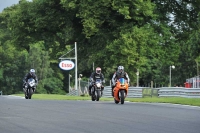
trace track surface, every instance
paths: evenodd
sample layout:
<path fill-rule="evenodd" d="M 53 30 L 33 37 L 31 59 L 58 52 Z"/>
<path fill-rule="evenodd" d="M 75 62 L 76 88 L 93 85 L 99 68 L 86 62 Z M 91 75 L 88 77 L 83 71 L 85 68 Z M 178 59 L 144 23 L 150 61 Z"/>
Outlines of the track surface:
<path fill-rule="evenodd" d="M 125 102 L 125 105 L 118 104 L 118 105 L 113 102 L 107 102 L 101 101 L 97 102 L 87 101 L 71 101 L 49 100 L 30 100 L 19 97 L 5 96 L 0 96 L 0 133 L 200 133 L 200 107 L 195 107 L 178 105 L 166 104 L 135 103 Z"/>

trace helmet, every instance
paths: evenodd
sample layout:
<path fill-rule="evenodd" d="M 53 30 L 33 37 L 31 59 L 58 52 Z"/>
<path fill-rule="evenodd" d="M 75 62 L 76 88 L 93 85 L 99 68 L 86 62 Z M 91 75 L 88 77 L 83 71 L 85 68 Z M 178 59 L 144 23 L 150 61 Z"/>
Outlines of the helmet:
<path fill-rule="evenodd" d="M 30 73 L 31 75 L 35 75 L 35 70 L 34 69 L 30 69 Z"/>
<path fill-rule="evenodd" d="M 124 67 L 123 66 L 119 66 L 118 69 L 119 74 L 120 73 L 124 72 Z"/>
<path fill-rule="evenodd" d="M 101 68 L 99 67 L 96 68 L 96 73 L 99 74 L 101 73 Z"/>

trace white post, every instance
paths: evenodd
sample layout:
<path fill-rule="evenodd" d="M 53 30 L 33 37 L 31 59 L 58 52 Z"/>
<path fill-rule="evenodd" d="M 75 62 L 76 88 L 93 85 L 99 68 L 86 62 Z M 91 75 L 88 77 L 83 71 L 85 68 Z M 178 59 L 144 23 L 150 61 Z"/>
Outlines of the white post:
<path fill-rule="evenodd" d="M 78 66 L 77 61 L 77 43 L 75 41 L 75 87 L 77 90 L 77 94 L 79 97 L 79 94 L 77 82 L 78 77 L 77 76 L 77 64 Z"/>
<path fill-rule="evenodd" d="M 70 79 L 72 75 L 69 74 L 69 95 L 70 93 Z"/>
<path fill-rule="evenodd" d="M 138 68 L 136 73 L 137 77 L 137 87 L 139 87 L 139 70 Z"/>
<path fill-rule="evenodd" d="M 80 75 L 78 80 L 79 82 L 78 92 L 80 92 Z"/>
<path fill-rule="evenodd" d="M 169 87 L 171 87 L 171 67 L 170 65 L 169 76 L 170 76 L 169 79 Z"/>
<path fill-rule="evenodd" d="M 169 81 L 169 87 L 171 87 L 171 68 L 173 68 L 174 70 L 175 66 L 173 64 L 171 67 L 170 65 L 169 76 L 170 74 Z"/>
<path fill-rule="evenodd" d="M 78 92 L 80 92 L 81 89 L 80 84 L 81 79 L 82 75 L 83 74 L 79 74 L 79 80 L 78 78 L 79 82 Z M 80 94 L 78 96 L 81 94 L 77 93 Z"/>

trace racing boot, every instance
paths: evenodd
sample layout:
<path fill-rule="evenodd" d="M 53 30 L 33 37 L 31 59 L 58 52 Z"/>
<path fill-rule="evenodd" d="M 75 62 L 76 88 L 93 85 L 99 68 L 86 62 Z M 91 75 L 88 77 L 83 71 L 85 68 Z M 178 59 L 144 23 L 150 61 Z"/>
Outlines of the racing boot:
<path fill-rule="evenodd" d="M 91 87 L 89 87 L 89 96 L 91 96 Z"/>
<path fill-rule="evenodd" d="M 101 97 L 103 95 L 104 87 L 103 85 L 101 88 Z"/>
<path fill-rule="evenodd" d="M 115 86 L 112 86 L 111 92 L 113 97 L 114 97 L 114 93 L 113 90 Z"/>

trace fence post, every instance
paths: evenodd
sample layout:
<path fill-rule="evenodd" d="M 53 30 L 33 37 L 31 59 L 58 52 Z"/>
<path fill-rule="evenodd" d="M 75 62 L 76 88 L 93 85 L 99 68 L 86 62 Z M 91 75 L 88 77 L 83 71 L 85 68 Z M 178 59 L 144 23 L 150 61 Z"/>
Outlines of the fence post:
<path fill-rule="evenodd" d="M 142 98 L 144 98 L 144 88 L 142 88 Z"/>
<path fill-rule="evenodd" d="M 151 97 L 152 99 L 152 95 L 153 85 L 153 81 L 151 81 Z"/>

